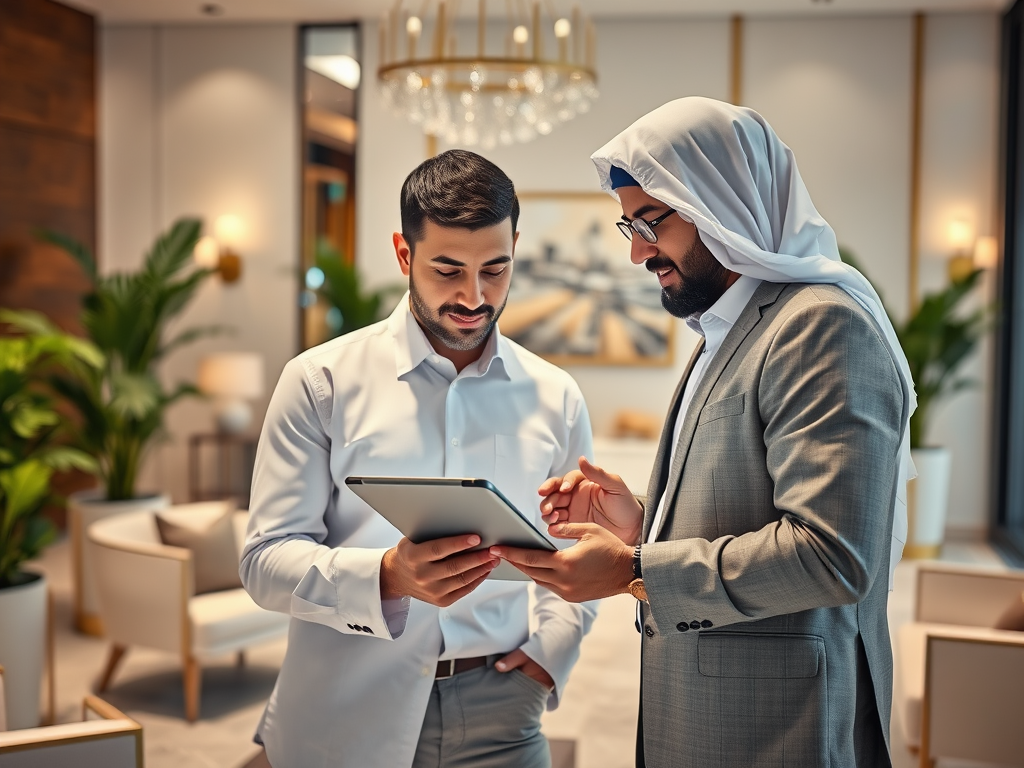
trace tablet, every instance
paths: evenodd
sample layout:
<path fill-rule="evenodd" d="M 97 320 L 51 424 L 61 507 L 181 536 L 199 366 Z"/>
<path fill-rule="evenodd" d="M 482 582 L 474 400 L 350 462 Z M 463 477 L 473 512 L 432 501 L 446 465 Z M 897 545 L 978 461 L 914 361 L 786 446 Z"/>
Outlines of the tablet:
<path fill-rule="evenodd" d="M 464 478 L 433 478 L 348 476 L 345 481 L 348 488 L 365 501 L 414 543 L 420 543 L 437 538 L 475 533 L 481 537 L 480 549 L 499 544 L 556 552 L 556 548 L 489 480 Z M 487 578 L 502 580 L 529 581 L 528 577 L 503 559 Z"/>

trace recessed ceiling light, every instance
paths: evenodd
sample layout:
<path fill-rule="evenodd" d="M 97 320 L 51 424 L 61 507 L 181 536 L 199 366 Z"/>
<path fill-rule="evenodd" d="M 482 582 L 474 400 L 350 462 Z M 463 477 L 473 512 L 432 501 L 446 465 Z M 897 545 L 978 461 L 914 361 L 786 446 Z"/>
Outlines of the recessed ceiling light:
<path fill-rule="evenodd" d="M 224 8 L 220 5 L 212 3 L 207 3 L 200 6 L 201 13 L 208 16 L 221 16 L 224 12 Z"/>

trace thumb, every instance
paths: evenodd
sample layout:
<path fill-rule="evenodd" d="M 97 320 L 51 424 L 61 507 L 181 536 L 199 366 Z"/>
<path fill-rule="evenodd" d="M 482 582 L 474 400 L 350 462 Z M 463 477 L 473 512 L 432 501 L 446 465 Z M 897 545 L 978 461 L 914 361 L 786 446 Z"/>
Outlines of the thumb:
<path fill-rule="evenodd" d="M 612 474 L 588 461 L 585 457 L 581 456 L 579 460 L 580 469 L 583 475 L 589 480 L 600 486 L 603 490 L 615 493 L 629 493 L 628 489 L 620 476 Z"/>
<path fill-rule="evenodd" d="M 589 533 L 597 531 L 603 530 L 601 526 L 593 523 L 562 523 L 549 526 L 548 531 L 550 535 L 556 538 L 579 540 Z"/>
<path fill-rule="evenodd" d="M 517 648 L 495 663 L 495 668 L 502 673 L 507 672 L 522 666 L 529 658 L 525 652 Z"/>

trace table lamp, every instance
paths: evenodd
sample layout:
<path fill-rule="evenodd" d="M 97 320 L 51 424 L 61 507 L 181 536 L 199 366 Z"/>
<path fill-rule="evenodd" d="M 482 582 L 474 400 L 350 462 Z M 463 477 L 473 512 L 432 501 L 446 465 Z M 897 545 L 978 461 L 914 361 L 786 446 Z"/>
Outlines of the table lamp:
<path fill-rule="evenodd" d="M 225 433 L 237 434 L 246 430 L 252 419 L 252 410 L 249 401 L 262 396 L 264 389 L 263 359 L 260 354 L 247 352 L 229 352 L 210 355 L 201 359 L 198 375 L 198 387 L 200 391 L 215 398 L 218 429 Z"/>

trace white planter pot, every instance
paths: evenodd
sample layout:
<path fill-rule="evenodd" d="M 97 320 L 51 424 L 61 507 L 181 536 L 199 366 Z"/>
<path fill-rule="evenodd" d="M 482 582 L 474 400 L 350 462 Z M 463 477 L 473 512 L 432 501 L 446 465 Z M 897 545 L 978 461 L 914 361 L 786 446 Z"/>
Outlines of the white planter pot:
<path fill-rule="evenodd" d="M 949 495 L 952 453 L 947 448 L 924 448 L 912 450 L 912 457 L 919 476 L 910 483 L 908 501 L 909 531 L 904 556 L 910 558 L 934 558 L 939 556 L 944 537 Z"/>
<path fill-rule="evenodd" d="M 31 574 L 34 578 L 26 584 L 0 589 L 0 663 L 4 668 L 4 683 L 7 714 L 7 725 L 9 730 L 37 727 L 40 723 L 40 702 L 46 645 L 47 609 L 47 583 L 41 575 Z"/>
<path fill-rule="evenodd" d="M 93 557 L 92 546 L 85 535 L 87 528 L 94 522 L 114 515 L 147 510 L 162 510 L 170 505 L 170 498 L 161 494 L 121 501 L 108 501 L 103 498 L 103 493 L 99 488 L 75 493 L 68 497 L 68 529 L 72 547 L 74 591 L 74 615 L 76 628 L 83 633 L 98 636 L 104 635 L 99 613 L 97 593 L 93 576 Z"/>

